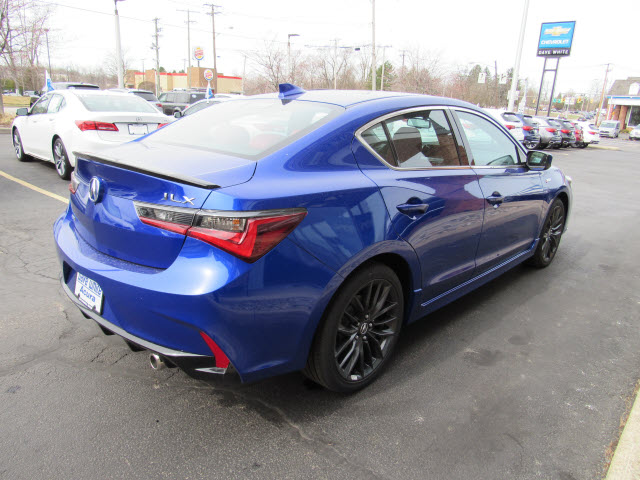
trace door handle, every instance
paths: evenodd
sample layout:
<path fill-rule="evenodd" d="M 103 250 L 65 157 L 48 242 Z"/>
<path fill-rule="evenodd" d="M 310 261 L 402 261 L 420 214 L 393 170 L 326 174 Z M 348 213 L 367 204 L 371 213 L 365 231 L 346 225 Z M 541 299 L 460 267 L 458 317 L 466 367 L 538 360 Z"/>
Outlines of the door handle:
<path fill-rule="evenodd" d="M 492 205 L 497 208 L 498 206 L 504 202 L 504 197 L 498 192 L 493 192 L 492 195 L 486 198 L 486 201 Z"/>
<path fill-rule="evenodd" d="M 426 212 L 429 206 L 428 204 L 421 203 L 417 204 L 409 203 L 401 204 L 396 207 L 400 212 L 407 215 L 412 216 L 419 214 L 422 214 Z"/>

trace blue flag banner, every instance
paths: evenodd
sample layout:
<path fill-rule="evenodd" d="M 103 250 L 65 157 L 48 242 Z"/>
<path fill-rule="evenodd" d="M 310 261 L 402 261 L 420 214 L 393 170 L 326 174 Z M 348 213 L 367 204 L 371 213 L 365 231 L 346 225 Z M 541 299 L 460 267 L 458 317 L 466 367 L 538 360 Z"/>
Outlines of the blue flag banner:
<path fill-rule="evenodd" d="M 47 70 L 45 70 L 45 84 L 43 88 L 44 93 L 45 92 L 49 92 L 54 90 L 54 88 L 51 79 Z"/>
<path fill-rule="evenodd" d="M 211 89 L 211 85 L 209 81 L 206 93 L 206 98 L 208 99 L 213 98 L 213 93 Z"/>

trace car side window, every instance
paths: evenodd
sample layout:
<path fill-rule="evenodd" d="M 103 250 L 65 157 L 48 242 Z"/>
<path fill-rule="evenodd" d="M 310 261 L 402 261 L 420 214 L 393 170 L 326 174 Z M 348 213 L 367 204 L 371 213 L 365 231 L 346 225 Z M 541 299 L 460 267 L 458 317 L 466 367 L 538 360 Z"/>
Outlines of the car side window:
<path fill-rule="evenodd" d="M 158 101 L 161 102 L 167 101 L 166 100 L 168 95 L 167 93 L 163 93 L 158 97 Z"/>
<path fill-rule="evenodd" d="M 456 110 L 462 128 L 466 136 L 473 159 L 473 165 L 480 166 L 499 166 L 518 165 L 519 159 L 517 148 L 505 133 L 490 121 L 478 115 Z"/>
<path fill-rule="evenodd" d="M 58 112 L 63 108 L 65 104 L 64 97 L 61 95 L 54 95 L 49 103 L 47 111 L 49 114 Z"/>
<path fill-rule="evenodd" d="M 444 166 L 460 166 L 461 162 L 458 155 L 456 143 L 449 123 L 443 110 L 428 110 L 417 112 L 413 112 L 394 117 L 384 122 L 391 138 L 397 158 L 398 166 L 402 168 L 418 168 Z"/>
<path fill-rule="evenodd" d="M 167 92 L 165 101 L 168 103 L 175 103 L 176 101 L 176 94 L 174 93 L 168 93 Z"/>
<path fill-rule="evenodd" d="M 391 146 L 383 126 L 381 123 L 375 125 L 362 132 L 361 137 L 374 151 L 388 163 L 395 166 L 397 165 Z"/>
<path fill-rule="evenodd" d="M 47 112 L 48 106 L 50 101 L 52 97 L 52 95 L 46 95 L 37 101 L 33 106 L 31 112 L 31 114 L 43 114 Z"/>
<path fill-rule="evenodd" d="M 187 93 L 180 93 L 176 95 L 175 103 L 183 103 L 187 104 L 190 103 L 189 96 L 189 94 Z"/>

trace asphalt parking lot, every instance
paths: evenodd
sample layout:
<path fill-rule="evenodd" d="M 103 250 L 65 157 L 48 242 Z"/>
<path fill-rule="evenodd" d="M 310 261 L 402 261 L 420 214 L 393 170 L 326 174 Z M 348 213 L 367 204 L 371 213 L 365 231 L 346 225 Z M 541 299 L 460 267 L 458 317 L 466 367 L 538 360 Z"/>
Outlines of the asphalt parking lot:
<path fill-rule="evenodd" d="M 128 478 L 236 478 L 535 479 L 601 479 L 618 436 L 621 419 L 629 407 L 640 370 L 640 221 L 640 143 L 611 138 L 601 145 L 620 149 L 553 150 L 554 162 L 573 178 L 574 202 L 569 227 L 553 265 L 543 271 L 521 266 L 404 330 L 394 360 L 379 381 L 357 395 L 343 396 L 318 389 L 296 373 L 245 386 L 229 381 L 199 382 L 176 370 L 151 371 L 146 353 L 132 353 L 118 337 L 106 337 L 69 302 L 58 283 L 59 269 L 52 236 L 52 223 L 65 207 L 63 202 L 0 176 L 0 399 L 0 479 Z M 67 183 L 58 178 L 52 165 L 37 161 L 20 164 L 14 157 L 9 134 L 0 134 L 0 171 L 62 197 L 68 197 Z"/>

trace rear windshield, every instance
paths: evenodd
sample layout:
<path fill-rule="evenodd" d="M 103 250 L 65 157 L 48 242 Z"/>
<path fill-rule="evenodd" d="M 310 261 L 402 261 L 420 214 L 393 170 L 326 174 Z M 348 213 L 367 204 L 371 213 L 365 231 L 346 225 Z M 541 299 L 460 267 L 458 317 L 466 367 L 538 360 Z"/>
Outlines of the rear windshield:
<path fill-rule="evenodd" d="M 148 92 L 134 92 L 135 94 L 136 95 L 148 101 L 157 101 L 157 100 L 156 96 L 152 93 Z"/>
<path fill-rule="evenodd" d="M 297 101 L 283 101 L 276 99 L 256 99 L 252 100 L 237 100 L 220 103 L 213 108 L 206 108 L 196 115 L 188 116 L 154 133 L 147 141 L 174 145 L 185 146 L 214 151 L 249 159 L 257 160 L 280 149 L 319 127 L 344 112 L 344 108 L 324 103 Z"/>
<path fill-rule="evenodd" d="M 519 123 L 521 122 L 520 118 L 515 115 L 516 114 L 504 113 L 503 116 L 503 118 L 507 121 L 512 122 Z"/>
<path fill-rule="evenodd" d="M 151 113 L 157 113 L 157 110 L 146 101 L 134 95 L 108 95 L 100 94 L 100 95 L 85 93 L 77 93 L 78 97 L 87 110 L 94 112 L 128 112 Z"/>

